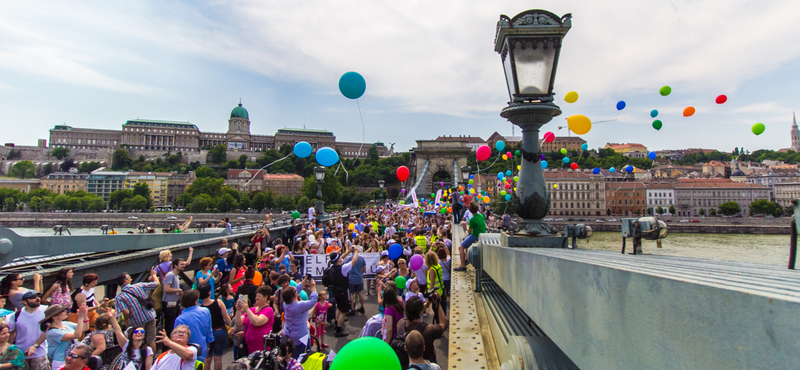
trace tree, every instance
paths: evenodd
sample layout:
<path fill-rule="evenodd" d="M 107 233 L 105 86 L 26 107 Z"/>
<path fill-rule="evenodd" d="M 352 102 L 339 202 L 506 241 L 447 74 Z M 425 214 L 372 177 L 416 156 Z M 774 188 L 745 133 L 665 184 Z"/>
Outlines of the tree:
<path fill-rule="evenodd" d="M 73 159 L 71 158 L 67 158 L 62 162 L 60 166 L 60 170 L 63 172 L 68 172 L 71 168 L 75 167 L 75 164 Z"/>
<path fill-rule="evenodd" d="M 289 195 L 284 195 L 286 196 L 278 196 L 276 200 L 276 205 L 275 205 L 278 209 L 286 211 L 293 210 L 296 208 L 296 203 L 294 197 L 293 197 Z"/>
<path fill-rule="evenodd" d="M 147 209 L 148 205 L 148 202 L 146 198 L 141 195 L 136 195 L 131 199 L 130 204 L 131 209 L 136 210 L 143 210 Z"/>
<path fill-rule="evenodd" d="M 29 176 L 33 176 L 35 173 L 35 165 L 30 161 L 21 161 L 13 165 L 8 174 L 13 177 L 17 177 L 23 179 Z"/>
<path fill-rule="evenodd" d="M 225 163 L 227 156 L 226 149 L 225 145 L 218 145 L 209 150 L 208 154 L 212 163 L 219 164 Z"/>
<path fill-rule="evenodd" d="M 264 198 L 265 203 L 265 207 L 268 209 L 275 207 L 275 197 L 274 193 L 270 190 L 265 193 L 265 200 Z"/>
<path fill-rule="evenodd" d="M 674 205 L 670 205 L 669 209 L 668 210 L 670 214 L 675 215 L 675 210 L 676 212 Z"/>
<path fill-rule="evenodd" d="M 201 194 L 196 196 L 193 201 L 190 205 L 189 209 L 193 212 L 199 213 L 206 212 L 209 207 L 211 203 L 211 197 L 206 194 Z"/>
<path fill-rule="evenodd" d="M 308 197 L 304 195 L 304 196 L 300 197 L 298 201 L 297 202 L 297 208 L 301 210 L 306 210 L 314 205 L 313 204 L 312 202 Z"/>
<path fill-rule="evenodd" d="M 343 187 L 336 176 L 333 175 L 334 170 L 328 168 L 322 187 L 323 200 L 329 204 L 337 204 L 341 202 Z M 317 186 L 314 175 L 305 178 L 301 193 L 310 199 L 317 198 Z"/>
<path fill-rule="evenodd" d="M 53 148 L 48 154 L 49 156 L 54 157 L 60 160 L 62 160 L 69 157 L 71 151 L 67 148 Z"/>
<path fill-rule="evenodd" d="M 91 161 L 93 162 L 83 162 L 79 167 L 78 171 L 82 173 L 89 173 L 101 167 L 100 163 L 95 161 Z"/>
<path fill-rule="evenodd" d="M 222 187 L 224 183 L 224 180 L 220 178 L 198 178 L 187 188 L 186 192 L 191 196 L 196 196 L 202 194 L 206 194 L 212 197 L 218 197 L 222 192 Z"/>
<path fill-rule="evenodd" d="M 215 200 L 217 210 L 223 212 L 229 212 L 237 208 L 237 202 L 235 198 L 229 193 L 225 193 L 216 199 Z"/>
<path fill-rule="evenodd" d="M 22 156 L 21 150 L 11 149 L 6 158 L 9 160 L 20 159 Z"/>
<path fill-rule="evenodd" d="M 713 216 L 712 217 L 717 215 L 717 213 L 716 209 L 712 208 L 709 211 L 709 216 Z"/>
<path fill-rule="evenodd" d="M 53 172 L 53 166 L 51 163 L 47 163 L 43 168 L 42 172 L 42 176 L 46 176 Z"/>
<path fill-rule="evenodd" d="M 660 214 L 658 215 L 663 215 L 665 212 L 664 208 L 662 206 L 658 206 L 656 210 L 656 213 Z"/>
<path fill-rule="evenodd" d="M 733 201 L 730 201 L 723 203 L 719 206 L 719 210 L 723 215 L 730 216 L 736 215 L 742 211 L 738 203 Z"/>
<path fill-rule="evenodd" d="M 238 168 L 242 168 L 242 169 L 246 168 L 247 160 L 248 159 L 247 155 L 243 154 L 238 158 Z"/>
<path fill-rule="evenodd" d="M 123 211 L 129 211 L 131 208 L 131 204 L 132 198 L 125 198 L 120 202 L 120 206 Z"/>
<path fill-rule="evenodd" d="M 239 161 L 233 160 L 228 160 L 225 166 L 228 169 L 236 169 L 243 168 L 239 166 Z"/>
<path fill-rule="evenodd" d="M 16 199 L 12 197 L 7 197 L 9 198 L 5 198 L 3 205 L 3 211 L 6 212 L 12 212 L 16 211 Z"/>
<path fill-rule="evenodd" d="M 151 191 L 148 184 L 143 182 L 138 182 L 133 186 L 133 191 L 134 199 L 137 195 L 143 197 L 147 201 L 146 208 L 150 208 L 153 204 L 153 200 L 151 196 Z"/>
<path fill-rule="evenodd" d="M 126 199 L 133 198 L 135 193 L 130 189 L 125 189 L 121 190 L 118 190 L 111 193 L 109 197 L 109 208 L 116 209 L 122 206 L 122 201 Z"/>
<path fill-rule="evenodd" d="M 238 201 L 239 209 L 246 211 L 251 208 L 251 200 L 249 196 L 249 195 L 243 193 Z"/>
<path fill-rule="evenodd" d="M 704 209 L 702 208 L 700 208 L 699 211 L 699 215 L 701 216 L 705 216 L 705 212 L 706 213 Z"/>
<path fill-rule="evenodd" d="M 105 209 L 106 205 L 102 197 L 98 196 L 95 196 L 91 201 L 90 210 L 95 211 L 100 211 L 104 209 Z"/>
<path fill-rule="evenodd" d="M 778 205 L 765 199 L 760 199 L 751 203 L 750 208 L 750 215 L 758 214 L 769 215 L 775 215 Z"/>
<path fill-rule="evenodd" d="M 253 197 L 251 202 L 250 207 L 254 209 L 258 212 L 261 212 L 266 206 L 266 201 L 265 197 L 266 197 L 265 193 L 261 192 L 257 192 Z"/>
<path fill-rule="evenodd" d="M 220 177 L 216 170 L 212 168 L 205 166 L 204 166 L 197 168 L 195 171 L 195 176 L 198 178 L 212 178 L 212 179 Z"/>
<path fill-rule="evenodd" d="M 32 196 L 34 197 L 31 197 L 28 203 L 28 208 L 29 206 L 30 211 L 35 212 L 41 211 L 42 209 L 42 205 L 43 201 L 41 197 L 36 196 Z"/>

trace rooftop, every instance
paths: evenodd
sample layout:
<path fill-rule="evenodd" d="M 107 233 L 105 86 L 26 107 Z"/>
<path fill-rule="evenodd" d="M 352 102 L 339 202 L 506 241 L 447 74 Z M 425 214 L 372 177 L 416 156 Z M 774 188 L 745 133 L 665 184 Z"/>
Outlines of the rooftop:
<path fill-rule="evenodd" d="M 299 132 L 312 133 L 331 134 L 332 136 L 332 132 L 324 130 L 309 129 L 291 128 L 284 128 L 282 129 L 278 129 L 277 133 L 288 133 Z"/>
<path fill-rule="evenodd" d="M 440 136 L 435 139 L 437 141 L 465 141 L 469 143 L 485 143 L 487 142 L 479 137 L 465 136 Z"/>
<path fill-rule="evenodd" d="M 303 177 L 296 174 L 264 174 L 263 177 L 265 179 L 303 179 Z"/>
<path fill-rule="evenodd" d="M 577 178 L 587 179 L 591 177 L 594 177 L 602 179 L 602 175 L 600 174 L 594 175 L 590 169 L 580 169 L 576 170 L 568 169 L 544 169 L 544 175 L 545 179 L 549 180 L 556 179 L 579 179 Z"/>
<path fill-rule="evenodd" d="M 191 128 L 198 129 L 196 125 L 192 124 L 188 121 L 184 122 L 174 121 L 158 120 L 138 119 L 133 120 L 129 120 L 123 125 L 135 125 L 152 126 L 171 127 Z"/>
<path fill-rule="evenodd" d="M 167 177 L 172 175 L 172 173 L 168 172 L 131 172 L 127 173 L 127 176 L 154 176 Z"/>

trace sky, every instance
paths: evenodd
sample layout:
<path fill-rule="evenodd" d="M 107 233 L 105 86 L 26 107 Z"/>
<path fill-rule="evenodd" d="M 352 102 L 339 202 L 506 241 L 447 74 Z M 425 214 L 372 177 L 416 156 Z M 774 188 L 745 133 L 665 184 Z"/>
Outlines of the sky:
<path fill-rule="evenodd" d="M 231 109 L 241 101 L 250 114 L 252 134 L 271 134 L 284 127 L 330 130 L 341 141 L 396 143 L 395 150 L 405 151 L 415 146 L 415 140 L 429 140 L 441 135 L 469 135 L 487 138 L 494 132 L 511 136 L 513 125 L 498 115 L 509 99 L 500 58 L 493 44 L 499 14 L 513 16 L 532 7 L 529 1 L 344 1 L 306 2 L 241 0 L 234 1 L 0 2 L 0 141 L 35 146 L 37 139 L 49 139 L 49 129 L 58 124 L 118 130 L 129 118 L 190 121 L 206 132 L 225 132 Z M 581 113 L 597 123 L 583 137 L 593 149 L 612 141 L 642 143 L 650 149 L 708 148 L 729 151 L 738 146 L 749 150 L 789 148 L 793 110 L 800 108 L 800 31 L 795 18 L 800 11 L 800 2 L 761 0 L 648 0 L 568 1 L 539 1 L 534 5 L 560 15 L 571 13 L 573 25 L 563 42 L 554 91 L 563 113 L 541 129 L 567 136 L 566 117 Z M 357 101 L 347 99 L 337 90 L 339 77 L 350 70 L 360 73 L 367 81 L 366 93 Z M 664 126 L 659 132 L 651 127 L 650 110 L 657 109 Z M 766 124 L 766 131 L 758 137 L 749 130 L 756 121 Z M 571 105 L 562 97 L 573 90 L 581 97 Z M 697 113 L 688 119 L 681 115 L 686 106 L 695 106 Z M 672 87 L 671 95 L 662 98 L 657 90 L 666 84 Z M 726 104 L 714 104 L 720 93 L 729 96 Z M 614 106 L 622 99 L 628 106 L 620 112 Z"/>

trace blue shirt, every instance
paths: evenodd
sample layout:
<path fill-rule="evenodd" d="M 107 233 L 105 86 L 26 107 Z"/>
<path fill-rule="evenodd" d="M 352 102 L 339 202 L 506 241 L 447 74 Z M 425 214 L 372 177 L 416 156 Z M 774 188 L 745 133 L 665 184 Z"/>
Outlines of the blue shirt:
<path fill-rule="evenodd" d="M 226 259 L 224 258 L 220 258 L 216 263 L 218 271 L 225 274 L 230 273 L 233 267 L 232 265 L 228 264 Z"/>
<path fill-rule="evenodd" d="M 74 333 L 77 325 L 71 322 L 63 321 L 62 323 L 67 329 L 51 329 L 46 332 L 47 347 L 49 359 L 59 361 L 65 361 L 66 353 L 67 348 L 73 344 L 72 340 L 62 341 L 63 335 L 70 333 Z"/>
<path fill-rule="evenodd" d="M 350 284 L 363 284 L 363 279 L 364 269 L 366 266 L 366 262 L 360 255 L 355 264 L 351 269 L 348 274 Z"/>
<path fill-rule="evenodd" d="M 203 274 L 202 270 L 198 270 L 196 274 L 195 279 L 196 283 L 194 288 L 192 289 L 196 289 L 198 284 L 197 283 L 201 278 L 204 279 L 208 278 L 212 274 L 210 272 L 207 274 Z M 207 283 L 210 287 L 210 299 L 214 300 L 215 299 L 214 295 L 215 285 L 215 278 L 212 276 L 208 281 Z"/>
<path fill-rule="evenodd" d="M 307 301 L 294 302 L 288 305 L 283 302 L 282 303 L 284 311 L 284 335 L 286 335 L 293 340 L 294 343 L 300 343 L 301 338 L 309 334 L 308 325 L 308 311 L 312 309 L 317 303 L 318 296 L 317 292 L 313 292 Z"/>
<path fill-rule="evenodd" d="M 197 344 L 201 350 L 197 357 L 197 361 L 202 361 L 206 358 L 208 344 L 213 342 L 214 339 L 210 312 L 207 308 L 200 306 L 193 306 L 184 309 L 175 321 L 174 326 L 176 328 L 180 325 L 184 325 L 188 326 L 191 332 L 189 343 Z"/>
<path fill-rule="evenodd" d="M 355 226 L 355 230 L 356 228 L 359 232 L 363 232 L 364 226 L 362 223 L 358 223 Z"/>

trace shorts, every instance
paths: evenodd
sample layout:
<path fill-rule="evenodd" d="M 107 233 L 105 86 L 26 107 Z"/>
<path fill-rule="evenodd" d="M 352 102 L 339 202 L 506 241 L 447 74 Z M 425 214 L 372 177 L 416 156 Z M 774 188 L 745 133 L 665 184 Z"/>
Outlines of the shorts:
<path fill-rule="evenodd" d="M 471 234 L 470 234 L 463 240 L 460 246 L 466 250 L 467 249 L 474 243 L 478 241 L 478 238 L 477 238 Z"/>
<path fill-rule="evenodd" d="M 349 291 L 351 295 L 352 294 L 358 293 L 364 290 L 363 287 L 363 281 L 362 283 L 354 284 L 353 285 L 351 282 Z"/>
<path fill-rule="evenodd" d="M 336 301 L 336 305 L 339 311 L 345 313 L 349 313 L 351 309 L 350 298 L 347 290 L 339 289 L 334 290 L 334 297 Z"/>
<path fill-rule="evenodd" d="M 156 338 L 156 321 L 157 320 L 153 319 L 143 325 L 133 326 L 129 326 L 126 331 L 126 336 L 130 337 L 133 330 L 137 327 L 143 327 L 145 330 L 145 343 L 147 344 L 155 342 Z"/>
<path fill-rule="evenodd" d="M 209 344 L 209 348 L 208 353 L 209 357 L 214 356 L 223 356 L 226 346 L 228 342 L 228 334 L 225 328 L 213 330 L 213 342 Z"/>

